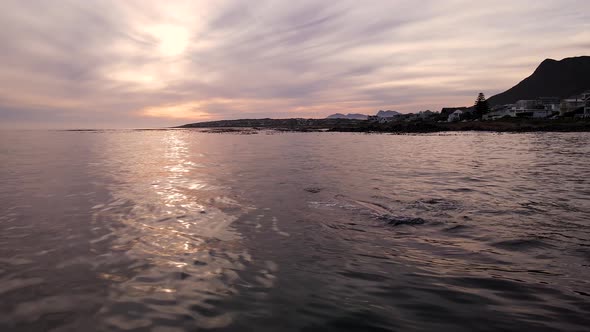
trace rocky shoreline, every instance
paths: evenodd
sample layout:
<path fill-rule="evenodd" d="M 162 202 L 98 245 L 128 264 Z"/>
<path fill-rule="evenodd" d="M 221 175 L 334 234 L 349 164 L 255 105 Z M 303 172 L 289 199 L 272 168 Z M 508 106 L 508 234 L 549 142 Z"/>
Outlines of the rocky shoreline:
<path fill-rule="evenodd" d="M 208 132 L 216 133 L 242 131 L 250 131 L 260 129 L 271 129 L 279 131 L 310 132 L 326 131 L 331 132 L 372 132 L 395 133 L 425 133 L 459 131 L 515 132 L 590 132 L 590 119 L 559 119 L 555 120 L 537 119 L 514 118 L 490 121 L 446 122 L 420 121 L 379 123 L 360 120 L 340 119 L 268 119 L 226 120 L 188 124 L 175 128 L 200 128 L 209 129 Z"/>

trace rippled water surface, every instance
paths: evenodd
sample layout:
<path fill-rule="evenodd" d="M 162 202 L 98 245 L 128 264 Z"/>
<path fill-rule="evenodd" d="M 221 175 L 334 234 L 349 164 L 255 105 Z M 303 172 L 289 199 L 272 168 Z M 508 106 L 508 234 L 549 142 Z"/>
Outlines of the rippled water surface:
<path fill-rule="evenodd" d="M 0 132 L 0 330 L 5 331 L 185 331 L 204 330 L 233 331 L 552 331 L 587 331 L 590 324 L 590 135 L 586 133 L 491 134 L 479 133 L 404 136 L 337 133 L 289 133 L 261 132 L 251 135 L 207 133 L 188 130 L 155 131 Z"/>

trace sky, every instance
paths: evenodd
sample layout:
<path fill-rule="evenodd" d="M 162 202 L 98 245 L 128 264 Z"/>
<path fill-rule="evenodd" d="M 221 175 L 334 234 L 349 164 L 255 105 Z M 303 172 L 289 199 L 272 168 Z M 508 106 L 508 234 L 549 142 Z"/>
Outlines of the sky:
<path fill-rule="evenodd" d="M 490 96 L 508 89 L 530 74 L 546 58 L 560 59 L 571 56 L 590 55 L 590 0 L 503 0 L 493 1 L 433 0 L 411 1 L 384 0 L 326 1 L 218 0 L 214 1 L 2 0 L 0 6 L 0 128 L 137 128 L 170 126 L 210 120 L 271 117 L 276 118 L 302 117 L 319 118 L 335 113 L 375 114 L 379 110 L 394 110 L 405 113 L 427 110 L 439 111 L 441 107 L 471 105 L 480 91 Z"/>

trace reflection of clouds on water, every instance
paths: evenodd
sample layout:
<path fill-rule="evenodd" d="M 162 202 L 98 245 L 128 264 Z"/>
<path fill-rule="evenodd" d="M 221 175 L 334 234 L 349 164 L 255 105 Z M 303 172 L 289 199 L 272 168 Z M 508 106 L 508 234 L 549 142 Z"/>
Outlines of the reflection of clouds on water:
<path fill-rule="evenodd" d="M 20 153 L 31 152 L 0 166 L 11 174 L 0 186 L 4 198 L 0 213 L 0 331 L 31 330 L 47 327 L 57 330 L 107 330 L 132 329 L 153 331 L 214 329 L 223 330 L 332 330 L 349 326 L 364 330 L 474 330 L 478 327 L 499 330 L 584 330 L 590 323 L 587 317 L 589 243 L 588 162 L 590 136 L 586 134 L 469 134 L 404 136 L 341 134 L 216 135 L 176 130 L 38 134 L 20 145 Z"/>

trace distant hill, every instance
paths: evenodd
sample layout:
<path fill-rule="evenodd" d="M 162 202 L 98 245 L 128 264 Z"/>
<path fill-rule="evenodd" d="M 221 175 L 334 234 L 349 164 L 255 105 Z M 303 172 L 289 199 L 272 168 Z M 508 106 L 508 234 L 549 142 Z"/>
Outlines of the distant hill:
<path fill-rule="evenodd" d="M 362 120 L 366 120 L 368 119 L 368 115 L 355 113 L 344 114 L 340 113 L 335 113 L 325 118 L 328 119 L 347 119 Z M 383 118 L 394 117 L 400 115 L 402 114 L 396 111 L 386 110 L 388 111 L 379 110 L 377 114 L 376 115 Z"/>
<path fill-rule="evenodd" d="M 381 118 L 392 118 L 395 116 L 401 115 L 401 113 L 394 111 L 379 111 L 378 113 L 377 111 L 377 116 Z"/>
<path fill-rule="evenodd" d="M 502 93 L 493 96 L 488 99 L 489 106 L 508 104 L 524 99 L 534 99 L 538 97 L 553 97 L 566 98 L 580 93 L 590 89 L 590 56 L 580 56 L 576 57 L 566 58 L 559 61 L 551 59 L 544 60 L 537 68 L 534 73 L 510 89 Z"/>
<path fill-rule="evenodd" d="M 396 111 L 387 110 L 387 111 L 380 110 L 376 115 L 379 117 L 385 118 L 394 117 L 400 115 L 402 114 Z"/>
<path fill-rule="evenodd" d="M 367 115 L 354 113 L 345 114 L 339 113 L 335 113 L 337 114 L 333 114 L 327 117 L 327 119 L 350 119 L 361 120 L 365 120 L 369 117 Z"/>

